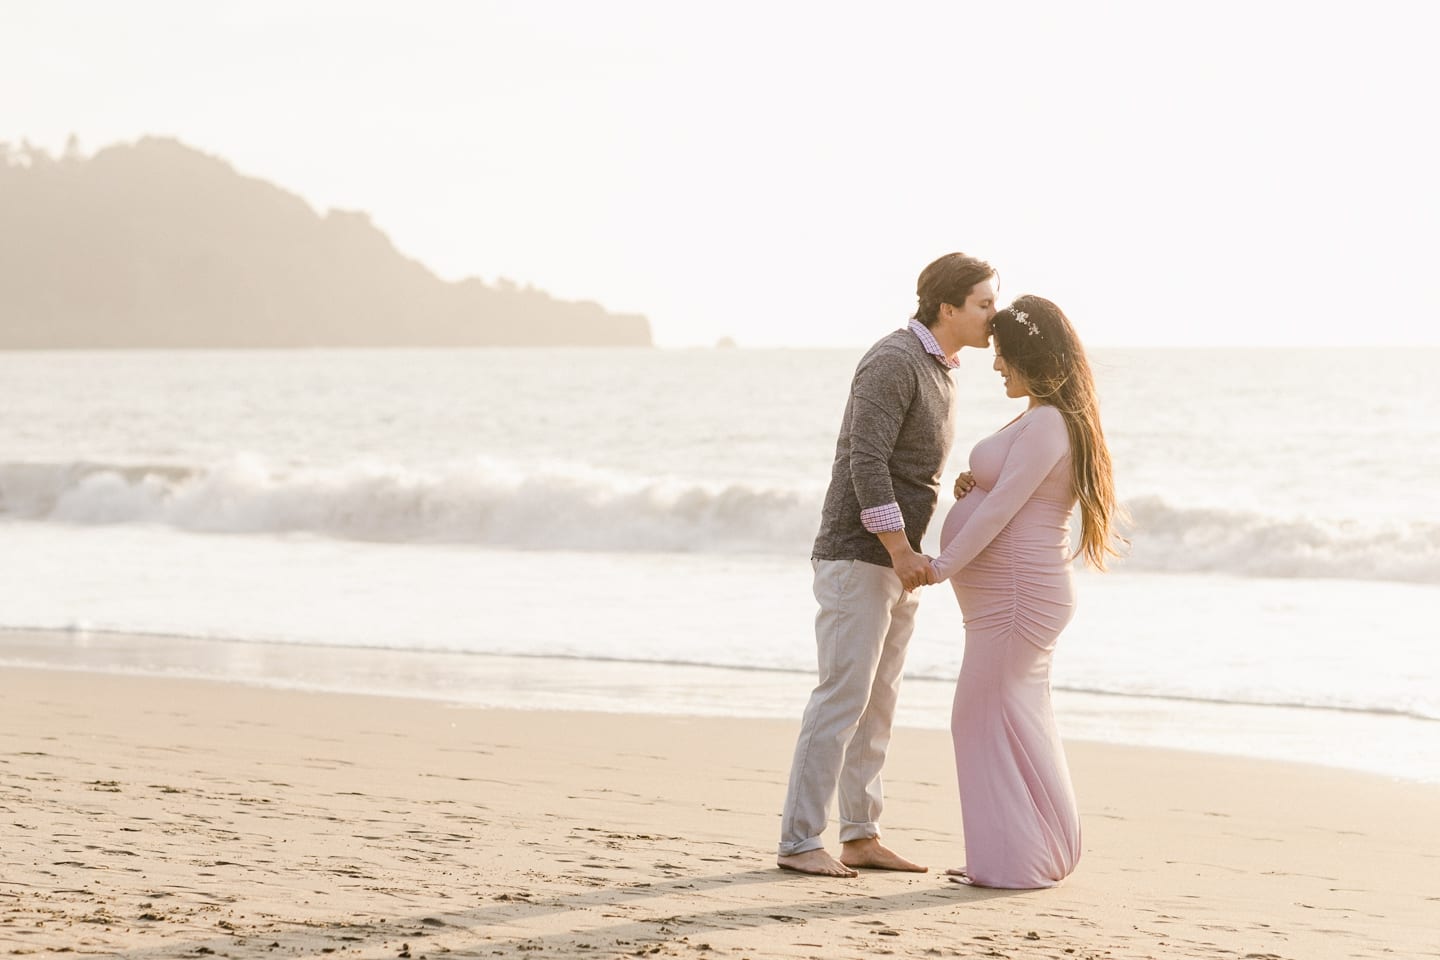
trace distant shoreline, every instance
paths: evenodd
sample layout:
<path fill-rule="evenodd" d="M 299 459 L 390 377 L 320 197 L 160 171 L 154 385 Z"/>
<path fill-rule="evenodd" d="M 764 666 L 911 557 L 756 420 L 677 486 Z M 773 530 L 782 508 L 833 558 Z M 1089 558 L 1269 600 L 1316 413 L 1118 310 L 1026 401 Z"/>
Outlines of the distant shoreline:
<path fill-rule="evenodd" d="M 647 346 L 653 343 L 648 319 L 640 314 L 610 312 L 592 300 L 565 300 L 504 278 L 488 284 L 474 276 L 451 283 L 399 251 L 363 210 L 316 211 L 301 197 L 260 178 L 241 175 L 226 161 L 169 138 L 145 137 L 103 148 L 90 157 L 71 150 L 58 158 L 35 146 L 0 144 L 0 222 L 14 235 L 0 266 L 0 349 L 343 348 L 434 346 Z"/>

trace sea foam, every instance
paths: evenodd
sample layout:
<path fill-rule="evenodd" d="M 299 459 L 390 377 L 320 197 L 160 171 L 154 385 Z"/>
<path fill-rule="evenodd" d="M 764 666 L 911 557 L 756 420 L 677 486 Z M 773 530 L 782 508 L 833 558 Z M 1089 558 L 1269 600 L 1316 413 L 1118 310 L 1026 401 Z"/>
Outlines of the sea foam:
<path fill-rule="evenodd" d="M 378 542 L 441 542 L 515 549 L 559 549 L 601 552 L 802 553 L 808 550 L 818 522 L 822 492 L 740 483 L 705 485 L 663 478 L 640 478 L 573 465 L 525 466 L 484 459 L 427 469 L 374 460 L 323 468 L 283 468 L 244 454 L 210 466 L 128 465 L 85 462 L 0 464 L 0 516 L 25 521 L 96 525 L 145 524 L 198 532 L 240 534 L 308 533 L 327 537 Z M 1280 516 L 1175 504 L 1154 495 L 1128 499 L 1130 554 L 1116 565 L 1130 572 L 1213 572 L 1245 577 L 1330 578 L 1440 584 L 1440 524 L 1333 517 Z"/>

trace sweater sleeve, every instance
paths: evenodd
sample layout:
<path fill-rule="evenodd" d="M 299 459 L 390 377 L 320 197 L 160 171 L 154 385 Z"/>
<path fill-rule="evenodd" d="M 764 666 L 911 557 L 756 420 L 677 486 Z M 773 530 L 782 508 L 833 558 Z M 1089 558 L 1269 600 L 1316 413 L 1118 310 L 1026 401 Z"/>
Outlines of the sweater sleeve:
<path fill-rule="evenodd" d="M 899 512 L 891 475 L 890 462 L 901 426 L 914 399 L 917 387 L 915 372 L 903 357 L 888 353 L 881 353 L 872 357 L 857 370 L 852 388 L 849 461 L 851 478 L 863 515 L 876 518 L 888 511 L 869 512 L 889 506 L 897 516 Z M 883 524 L 888 529 L 904 529 L 902 518 L 896 525 Z"/>
<path fill-rule="evenodd" d="M 931 563 L 940 579 L 947 581 L 973 560 L 1004 528 L 1030 498 L 1069 449 L 1068 432 L 1062 415 L 1052 407 L 1047 406 L 1028 415 L 1003 464 L 998 480 L 953 539 Z"/>

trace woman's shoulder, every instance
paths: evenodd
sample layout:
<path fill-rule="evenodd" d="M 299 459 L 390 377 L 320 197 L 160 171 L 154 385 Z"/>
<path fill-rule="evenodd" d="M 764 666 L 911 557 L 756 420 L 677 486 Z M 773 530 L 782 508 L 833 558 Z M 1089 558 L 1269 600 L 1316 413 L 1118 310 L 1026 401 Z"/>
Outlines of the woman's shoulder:
<path fill-rule="evenodd" d="M 1039 430 L 1048 432 L 1056 429 L 1065 430 L 1064 417 L 1055 407 L 1046 404 L 1042 404 L 1025 411 L 1001 428 L 1001 432 L 1012 430 L 1019 431 Z"/>
<path fill-rule="evenodd" d="M 1060 450 L 1067 450 L 1069 445 L 1069 431 L 1063 414 L 1054 405 L 1042 404 L 1029 410 L 1021 417 L 1019 427 L 1033 437 L 1039 436 L 1044 438 L 1044 443 L 1048 446 L 1053 443 Z"/>
<path fill-rule="evenodd" d="M 1064 427 L 1064 416 L 1055 406 L 1043 403 L 1025 412 L 1023 419 L 1033 425 L 1038 424 L 1043 424 L 1049 427 Z"/>

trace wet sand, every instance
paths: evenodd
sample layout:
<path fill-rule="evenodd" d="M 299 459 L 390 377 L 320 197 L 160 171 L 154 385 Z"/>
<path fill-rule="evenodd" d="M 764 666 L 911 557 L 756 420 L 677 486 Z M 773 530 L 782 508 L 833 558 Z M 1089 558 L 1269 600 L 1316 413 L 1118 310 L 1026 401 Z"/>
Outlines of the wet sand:
<path fill-rule="evenodd" d="M 1029 892 L 993 891 L 948 884 L 937 873 L 964 860 L 948 736 L 934 731 L 898 730 L 887 769 L 886 843 L 933 868 L 929 876 L 867 873 L 854 880 L 820 880 L 777 871 L 773 853 L 794 722 L 488 710 L 423 701 L 296 692 L 200 681 L 121 677 L 52 670 L 0 670 L 0 954 L 82 953 L 135 958 L 331 955 L 339 957 L 860 957 L 1247 958 L 1440 957 L 1440 788 L 1312 767 L 1078 742 L 1068 745 L 1084 822 L 1085 852 L 1078 870 L 1061 888 Z"/>

